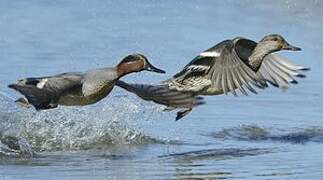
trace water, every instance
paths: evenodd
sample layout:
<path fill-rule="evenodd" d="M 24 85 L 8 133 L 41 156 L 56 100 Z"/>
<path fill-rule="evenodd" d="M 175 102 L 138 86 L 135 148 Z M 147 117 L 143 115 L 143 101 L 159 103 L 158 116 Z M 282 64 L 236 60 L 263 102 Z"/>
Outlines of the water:
<path fill-rule="evenodd" d="M 320 73 L 323 66 L 323 40 L 321 34 L 323 30 L 323 1 L 288 1 L 258 1 L 254 0 L 242 1 L 123 1 L 52 1 L 48 2 L 32 1 L 16 1 L 2 0 L 0 4 L 0 73 L 0 164 L 0 180 L 22 179 L 232 179 L 321 179 L 323 174 L 323 108 L 322 77 Z M 292 44 L 303 48 L 302 52 L 280 52 L 294 62 L 311 68 L 305 79 L 301 79 L 298 84 L 285 91 L 273 88 L 262 91 L 257 95 L 245 97 L 220 96 L 206 97 L 207 104 L 193 110 L 183 121 L 175 122 L 175 112 L 163 112 L 161 106 L 146 102 L 117 88 L 104 100 L 94 105 L 82 107 L 61 107 L 55 110 L 38 112 L 32 109 L 24 109 L 17 107 L 6 95 L 16 98 L 21 96 L 5 86 L 23 77 L 47 75 L 70 71 L 79 71 L 117 64 L 120 59 L 130 53 L 139 52 L 148 56 L 154 65 L 167 70 L 168 76 L 144 72 L 130 75 L 124 79 L 133 82 L 142 82 L 151 83 L 163 80 L 178 71 L 198 53 L 225 39 L 242 36 L 257 40 L 267 33 L 280 33 Z"/>

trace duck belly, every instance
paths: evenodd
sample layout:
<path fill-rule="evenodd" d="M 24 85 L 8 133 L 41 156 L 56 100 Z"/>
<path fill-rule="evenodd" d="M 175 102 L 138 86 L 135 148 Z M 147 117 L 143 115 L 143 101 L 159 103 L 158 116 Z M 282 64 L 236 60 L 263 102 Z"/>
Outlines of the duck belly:
<path fill-rule="evenodd" d="M 99 101 L 104 98 L 112 91 L 113 87 L 114 86 L 108 86 L 106 87 L 105 87 L 96 92 L 96 93 L 89 96 L 83 96 L 82 91 L 81 89 L 75 90 L 73 92 L 69 92 L 62 95 L 59 99 L 58 103 L 59 105 L 70 106 L 81 106 L 93 104 Z"/>
<path fill-rule="evenodd" d="M 221 89 L 215 88 L 211 86 L 209 87 L 204 89 L 201 93 L 201 94 L 199 92 L 199 95 L 217 95 L 223 94 L 223 90 Z"/>

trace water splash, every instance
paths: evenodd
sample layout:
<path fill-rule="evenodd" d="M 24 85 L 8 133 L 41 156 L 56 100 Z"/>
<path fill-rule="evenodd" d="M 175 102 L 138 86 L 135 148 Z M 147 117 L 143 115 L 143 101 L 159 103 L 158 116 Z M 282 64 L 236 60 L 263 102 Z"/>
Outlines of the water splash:
<path fill-rule="evenodd" d="M 0 107 L 0 132 L 1 136 L 0 140 L 0 153 L 11 155 L 26 154 L 27 150 L 31 157 L 34 153 L 32 152 L 64 151 L 108 148 L 110 146 L 120 144 L 135 144 L 158 143 L 164 143 L 164 140 L 150 137 L 144 134 L 142 129 L 138 126 L 138 122 L 142 119 L 149 119 L 150 114 L 145 113 L 148 107 L 144 107 L 134 99 L 115 96 L 116 97 L 109 97 L 109 101 L 104 101 L 92 106 L 78 107 L 63 107 L 51 110 L 37 112 L 33 109 L 26 109 L 18 108 L 11 102 L 3 101 L 4 106 Z"/>
<path fill-rule="evenodd" d="M 323 142 L 323 128 L 319 127 L 296 128 L 288 129 L 277 129 L 260 127 L 256 125 L 242 125 L 238 127 L 228 128 L 224 129 L 218 132 L 212 133 L 209 135 L 215 138 L 225 140 L 229 139 L 245 141 L 273 141 L 286 142 L 298 144 L 300 143 L 315 142 L 319 143 Z"/>
<path fill-rule="evenodd" d="M 19 139 L 15 137 L 8 136 L 4 136 L 0 134 L 0 159 L 6 158 L 7 157 L 11 157 L 28 158 L 32 157 L 35 155 L 29 143 L 24 139 Z"/>

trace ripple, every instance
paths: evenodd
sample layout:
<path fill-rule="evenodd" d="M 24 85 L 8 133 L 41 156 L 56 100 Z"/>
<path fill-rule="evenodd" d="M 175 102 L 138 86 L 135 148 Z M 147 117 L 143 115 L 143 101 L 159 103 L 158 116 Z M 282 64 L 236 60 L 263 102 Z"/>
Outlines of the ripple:
<path fill-rule="evenodd" d="M 225 148 L 223 149 L 211 149 L 203 150 L 191 151 L 187 152 L 170 154 L 159 156 L 159 158 L 166 158 L 186 160 L 188 161 L 195 160 L 203 160 L 207 159 L 218 160 L 222 160 L 234 158 L 239 157 L 249 156 L 253 156 L 275 152 L 274 149 L 258 148 L 241 149 L 237 148 Z"/>
<path fill-rule="evenodd" d="M 208 172 L 202 173 L 204 172 L 196 173 L 189 172 L 185 173 L 177 173 L 173 179 L 181 179 L 185 180 L 187 179 L 196 180 L 213 179 L 227 179 L 231 178 L 232 174 L 231 172 Z"/>
<path fill-rule="evenodd" d="M 211 137 L 224 140 L 230 140 L 230 139 L 242 141 L 274 141 L 292 143 L 297 144 L 301 144 L 309 142 L 323 143 L 323 128 L 319 127 L 296 128 L 286 129 L 273 129 L 260 127 L 256 125 L 242 125 L 238 127 L 227 128 L 217 132 L 209 134 Z"/>

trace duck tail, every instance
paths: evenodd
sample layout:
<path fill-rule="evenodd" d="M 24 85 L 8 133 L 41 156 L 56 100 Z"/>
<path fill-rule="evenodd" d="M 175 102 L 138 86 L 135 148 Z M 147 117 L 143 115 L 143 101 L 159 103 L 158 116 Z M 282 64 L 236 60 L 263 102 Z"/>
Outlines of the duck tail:
<path fill-rule="evenodd" d="M 152 85 L 144 84 L 129 84 L 123 81 L 120 80 L 116 82 L 116 85 L 126 90 L 135 94 L 141 98 L 148 101 L 152 101 L 158 104 L 161 104 L 167 106 L 166 110 L 169 109 L 182 108 L 191 110 L 194 107 L 200 105 L 205 104 L 202 97 L 196 96 L 194 94 L 186 92 L 182 92 L 175 90 L 171 90 L 167 84 Z M 177 120 L 189 113 L 184 113 L 180 112 L 179 111 L 180 115 L 178 115 Z"/>
<path fill-rule="evenodd" d="M 49 109 L 57 107 L 57 105 L 54 105 L 51 103 L 52 101 L 53 93 L 50 92 L 36 87 L 31 85 L 25 85 L 13 84 L 9 84 L 8 87 L 17 91 L 24 95 L 26 98 L 27 99 L 21 98 L 20 98 L 17 100 L 15 102 L 22 105 L 27 107 L 28 103 L 32 104 L 35 108 L 37 110 Z"/>

